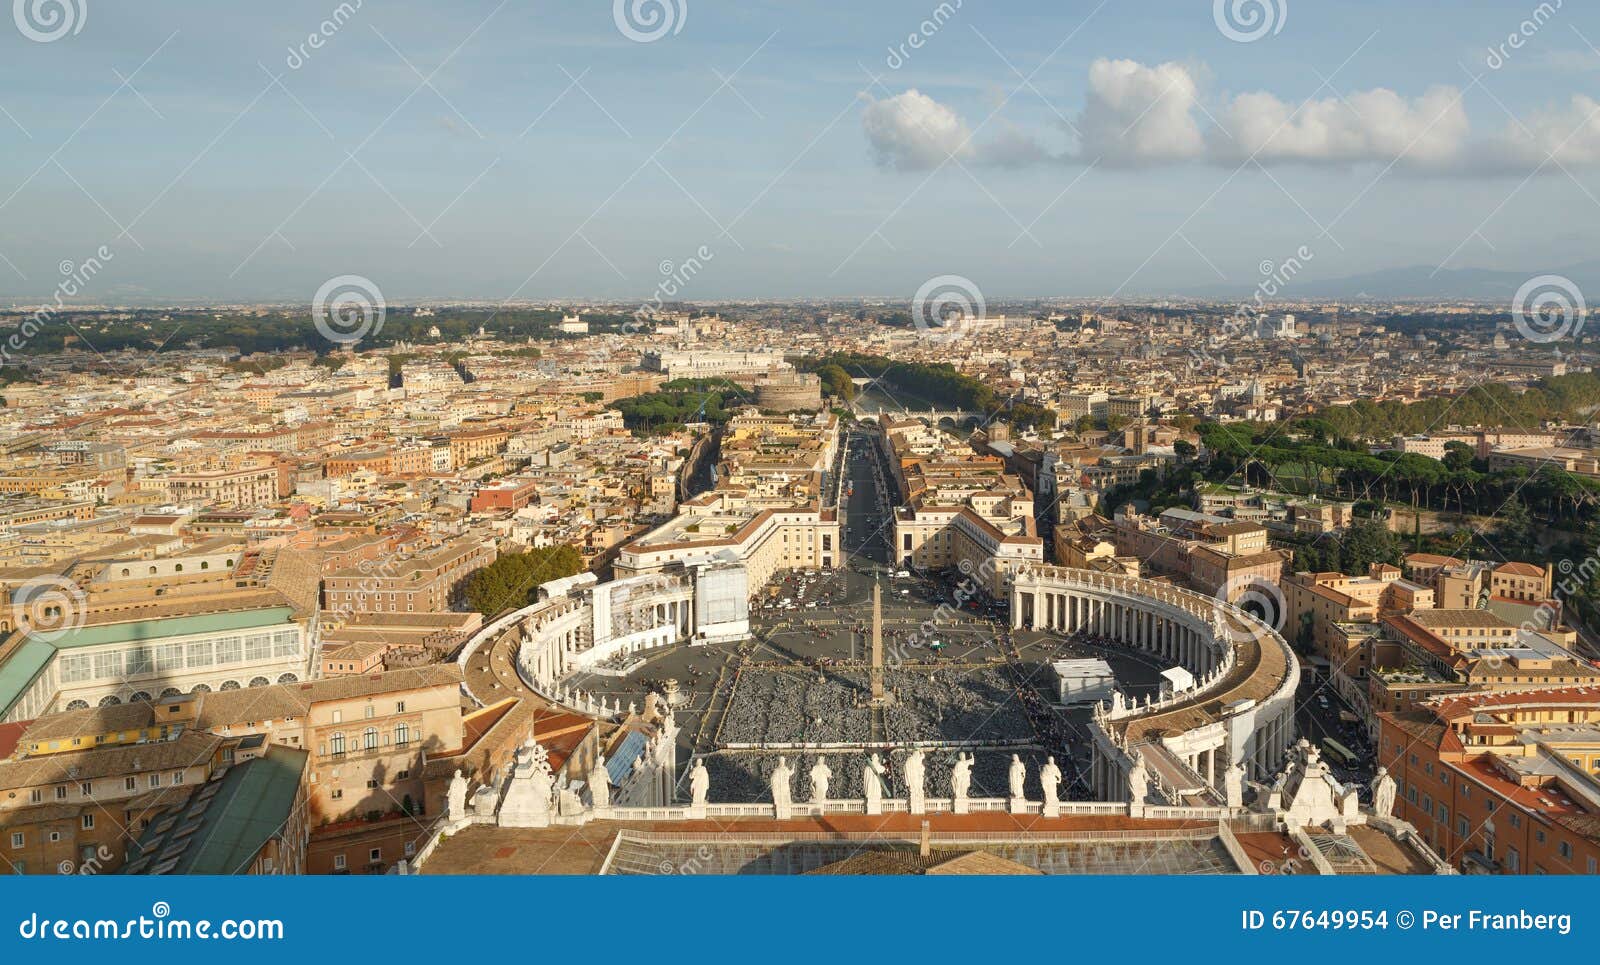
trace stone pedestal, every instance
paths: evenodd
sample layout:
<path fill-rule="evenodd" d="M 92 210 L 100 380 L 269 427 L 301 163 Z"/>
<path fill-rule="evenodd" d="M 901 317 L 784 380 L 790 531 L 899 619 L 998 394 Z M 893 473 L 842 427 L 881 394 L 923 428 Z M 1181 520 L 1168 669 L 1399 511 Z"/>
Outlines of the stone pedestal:
<path fill-rule="evenodd" d="M 1008 809 L 1010 814 L 1023 814 L 1028 813 L 1028 802 L 1026 798 L 1020 797 L 1010 797 L 1008 800 Z"/>
<path fill-rule="evenodd" d="M 513 775 L 498 811 L 499 826 L 517 828 L 542 828 L 550 826 L 553 791 L 551 773 L 544 748 L 530 739 L 517 753 Z"/>
<path fill-rule="evenodd" d="M 532 787 L 514 782 L 501 805 L 498 817 L 498 824 L 503 827 L 516 828 L 544 828 L 550 825 L 550 806 L 548 798 L 541 798 Z"/>

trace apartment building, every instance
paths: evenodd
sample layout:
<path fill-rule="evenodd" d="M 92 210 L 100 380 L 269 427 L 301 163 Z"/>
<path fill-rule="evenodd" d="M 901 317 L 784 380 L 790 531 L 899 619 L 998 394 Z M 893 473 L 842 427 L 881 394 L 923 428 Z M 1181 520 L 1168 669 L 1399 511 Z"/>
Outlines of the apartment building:
<path fill-rule="evenodd" d="M 326 576 L 323 582 L 323 610 L 345 613 L 380 612 L 411 613 L 446 611 L 457 598 L 466 579 L 475 571 L 493 562 L 498 554 L 492 541 L 481 536 L 468 535 L 433 550 L 415 554 L 404 554 L 339 570 Z"/>
<path fill-rule="evenodd" d="M 1290 558 L 1288 551 L 1269 548 L 1267 529 L 1261 525 L 1179 508 L 1167 508 L 1157 520 L 1137 513 L 1130 503 L 1120 509 L 1113 522 L 1118 555 L 1138 558 L 1146 572 L 1152 571 L 1189 582 L 1198 591 L 1215 595 L 1227 587 L 1230 601 L 1244 594 L 1257 580 L 1277 585 Z"/>
<path fill-rule="evenodd" d="M 57 874 L 90 867 L 111 872 L 122 865 L 128 840 L 137 836 L 150 815 L 164 806 L 185 799 L 190 789 L 204 785 L 223 762 L 225 739 L 191 729 L 183 723 L 155 724 L 148 704 L 76 712 L 25 724 L 0 724 L 0 787 L 7 789 L 0 797 L 0 856 L 14 873 Z"/>
<path fill-rule="evenodd" d="M 1383 617 L 1384 635 L 1370 659 L 1368 698 L 1373 713 L 1403 711 L 1432 698 L 1481 691 L 1502 692 L 1574 685 L 1600 685 L 1600 671 L 1546 634 L 1512 624 L 1488 610 L 1443 608 Z"/>
<path fill-rule="evenodd" d="M 499 428 L 481 428 L 468 430 L 451 435 L 448 440 L 453 468 L 464 468 L 477 461 L 490 458 L 505 449 L 511 435 L 510 430 Z"/>
<path fill-rule="evenodd" d="M 1439 855 L 1465 872 L 1509 874 L 1600 874 L 1600 687 L 1584 686 L 1501 693 L 1477 693 L 1437 699 L 1407 710 L 1380 714 L 1379 759 L 1397 783 L 1396 816 L 1411 823 Z"/>
<path fill-rule="evenodd" d="M 1365 634 L 1350 632 L 1350 624 L 1373 625 L 1383 616 L 1434 609 L 1434 589 L 1402 578 L 1400 569 L 1386 564 L 1372 564 L 1366 576 L 1353 576 L 1336 572 L 1304 572 L 1287 575 L 1281 585 L 1285 601 L 1285 634 L 1294 642 L 1309 641 L 1311 651 L 1350 678 L 1364 680 L 1370 656 Z"/>
<path fill-rule="evenodd" d="M 163 486 L 169 499 L 178 503 L 197 503 L 213 506 L 246 508 L 270 503 L 291 491 L 287 483 L 286 466 L 270 465 L 179 473 L 153 480 Z"/>
<path fill-rule="evenodd" d="M 260 734 L 268 742 L 308 752 L 307 819 L 311 838 L 306 857 L 308 873 L 380 872 L 407 855 L 407 847 L 424 833 L 429 800 L 438 799 L 439 789 L 429 787 L 423 770 L 429 757 L 459 750 L 465 739 L 460 694 L 461 672 L 454 664 L 437 664 L 373 674 L 340 676 L 302 684 L 269 687 L 258 691 L 215 693 L 192 699 L 191 712 L 198 727 L 226 738 Z M 334 859 L 340 852 L 349 855 L 342 867 Z"/>

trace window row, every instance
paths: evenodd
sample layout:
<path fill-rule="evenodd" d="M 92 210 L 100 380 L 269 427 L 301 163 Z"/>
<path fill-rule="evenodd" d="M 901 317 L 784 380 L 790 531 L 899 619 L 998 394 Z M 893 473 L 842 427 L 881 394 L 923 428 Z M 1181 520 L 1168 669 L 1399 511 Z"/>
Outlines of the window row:
<path fill-rule="evenodd" d="M 264 633 L 225 636 L 210 640 L 154 645 L 137 645 L 121 649 L 88 654 L 63 654 L 57 661 L 58 679 L 64 684 L 107 679 L 124 679 L 225 665 L 297 656 L 300 649 L 299 629 L 291 628 Z"/>

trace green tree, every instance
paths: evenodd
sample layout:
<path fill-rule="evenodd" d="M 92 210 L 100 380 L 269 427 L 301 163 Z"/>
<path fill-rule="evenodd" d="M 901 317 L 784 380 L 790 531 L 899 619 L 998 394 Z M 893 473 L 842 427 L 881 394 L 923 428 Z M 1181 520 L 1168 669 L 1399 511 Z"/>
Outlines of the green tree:
<path fill-rule="evenodd" d="M 562 545 L 553 547 L 535 548 L 523 553 L 506 554 L 469 576 L 464 589 L 465 600 L 473 608 L 489 618 L 505 610 L 524 606 L 533 601 L 538 586 L 548 581 L 574 575 L 584 570 L 581 554 L 572 546 Z"/>

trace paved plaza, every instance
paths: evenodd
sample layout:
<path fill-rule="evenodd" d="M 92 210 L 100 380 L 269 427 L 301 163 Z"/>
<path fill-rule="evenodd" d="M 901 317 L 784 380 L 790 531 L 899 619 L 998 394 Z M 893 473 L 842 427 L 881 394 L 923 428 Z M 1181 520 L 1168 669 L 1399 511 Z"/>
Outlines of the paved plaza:
<path fill-rule="evenodd" d="M 1029 794 L 1038 797 L 1037 772 L 1046 755 L 1055 755 L 1065 777 L 1064 797 L 1084 799 L 1089 791 L 1078 775 L 1089 764 L 1088 708 L 1057 708 L 1053 660 L 1092 657 L 1108 660 L 1124 692 L 1136 697 L 1155 692 L 1161 667 L 1141 653 L 1040 632 L 1010 630 L 1006 605 L 961 591 L 962 574 L 905 575 L 887 565 L 887 512 L 881 460 L 864 437 L 853 437 L 844 474 L 847 566 L 831 571 L 792 571 L 773 580 L 752 602 L 752 637 L 738 643 L 670 647 L 631 656 L 626 674 L 583 673 L 575 682 L 584 691 L 642 705 L 646 693 L 677 687 L 680 768 L 694 756 L 707 755 L 714 801 L 744 802 L 768 799 L 768 776 L 782 753 L 795 773 L 795 800 L 809 796 L 809 772 L 817 752 L 783 745 L 850 744 L 847 750 L 828 750 L 831 797 L 861 796 L 861 768 L 870 750 L 878 749 L 891 773 L 891 793 L 901 793 L 899 764 L 911 743 L 926 746 L 928 793 L 946 795 L 957 746 L 974 753 L 973 796 L 1004 796 L 1010 756 L 1017 752 L 1029 765 Z M 895 699 L 886 707 L 869 706 L 873 584 L 881 586 L 885 686 Z"/>

